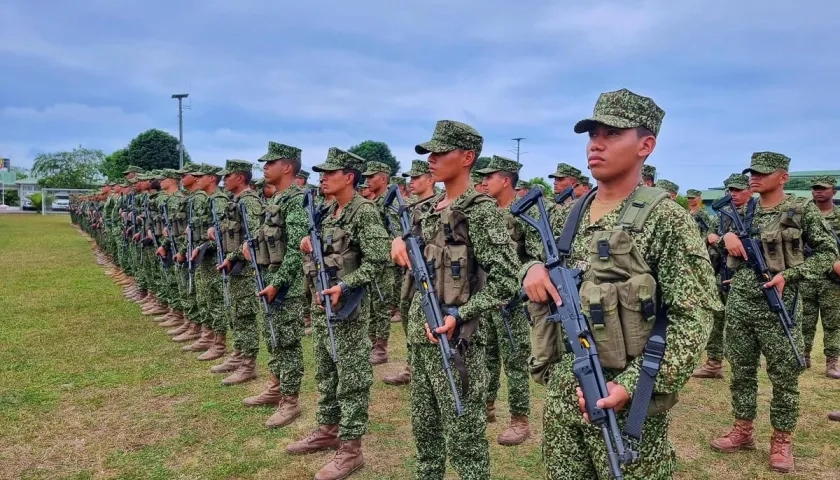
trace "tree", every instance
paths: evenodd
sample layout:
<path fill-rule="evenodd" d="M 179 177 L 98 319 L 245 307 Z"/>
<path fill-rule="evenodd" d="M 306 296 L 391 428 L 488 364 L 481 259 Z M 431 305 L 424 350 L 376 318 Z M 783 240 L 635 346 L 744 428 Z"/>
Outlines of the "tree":
<path fill-rule="evenodd" d="M 115 151 L 106 157 L 105 158 L 100 168 L 100 173 L 106 177 L 110 181 L 119 181 L 124 177 L 123 173 L 129 165 L 127 162 L 126 153 L 127 149 L 123 148 Z"/>
<path fill-rule="evenodd" d="M 486 168 L 487 164 L 491 161 L 492 157 L 478 157 L 474 163 L 472 169 L 471 168 L 472 171 L 476 171 L 480 169 Z"/>
<path fill-rule="evenodd" d="M 145 170 L 150 170 L 166 168 L 179 168 L 179 143 L 177 138 L 163 131 L 156 129 L 150 129 L 140 134 L 132 140 L 124 151 L 117 159 L 125 162 L 126 167 L 130 165 L 139 167 Z M 185 148 L 184 155 L 184 163 L 190 163 L 190 158 Z M 120 178 L 123 172 L 120 171 Z"/>
<path fill-rule="evenodd" d="M 75 188 L 82 189 L 95 187 L 100 177 L 99 172 L 104 159 L 104 153 L 100 150 L 87 149 L 80 146 L 69 152 L 58 152 L 38 155 L 35 159 L 32 170 L 32 174 L 39 178 L 38 185 L 43 188 Z"/>
<path fill-rule="evenodd" d="M 7 189 L 4 193 L 3 201 L 1 203 L 12 206 L 19 206 L 19 194 L 17 190 L 11 189 Z"/>
<path fill-rule="evenodd" d="M 9 172 L 15 174 L 15 180 L 21 180 L 29 178 L 30 172 L 28 169 L 21 167 L 14 166 L 9 169 Z"/>
<path fill-rule="evenodd" d="M 688 203 L 688 199 L 685 197 L 681 195 L 677 195 L 675 201 L 685 209 L 688 210 L 689 208 Z"/>
<path fill-rule="evenodd" d="M 399 171 L 400 165 L 395 157 L 386 143 L 371 140 L 367 140 L 350 148 L 349 152 L 353 153 L 361 157 L 370 162 L 375 161 L 384 163 L 391 166 L 391 176 L 395 175 Z"/>
<path fill-rule="evenodd" d="M 543 194 L 547 196 L 553 193 L 553 188 L 544 178 L 540 177 L 536 177 L 528 181 L 532 188 L 538 186 L 543 189 Z"/>
<path fill-rule="evenodd" d="M 787 182 L 784 188 L 786 190 L 811 190 L 811 178 L 794 178 Z"/>

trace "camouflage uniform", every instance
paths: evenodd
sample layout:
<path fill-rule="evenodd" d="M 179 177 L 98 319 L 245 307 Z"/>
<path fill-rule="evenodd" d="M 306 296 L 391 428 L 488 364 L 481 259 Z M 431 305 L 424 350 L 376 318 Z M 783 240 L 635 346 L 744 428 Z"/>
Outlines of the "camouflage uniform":
<path fill-rule="evenodd" d="M 707 252 L 697 233 L 696 225 L 681 206 L 667 198 L 655 205 L 640 230 L 627 230 L 634 248 L 654 273 L 668 316 L 666 351 L 654 387 L 655 395 L 674 395 L 683 388 L 697 362 L 709 332 L 713 312 L 722 308 L 714 289 L 714 278 Z M 577 382 L 572 369 L 573 355 L 564 354 L 558 362 L 548 366 L 542 450 L 548 479 L 610 478 L 605 445 L 599 428 L 585 421 L 579 408 L 576 392 Z M 575 133 L 585 133 L 598 124 L 624 129 L 644 126 L 657 135 L 664 113 L 652 100 L 624 89 L 602 94 L 595 105 L 593 117 L 576 123 Z M 638 461 L 621 467 L 625 479 L 670 479 L 676 468 L 676 454 L 667 436 L 671 418 L 670 409 L 649 415 L 643 427 Z M 615 231 L 619 216 L 631 196 L 595 222 L 591 224 L 589 207 L 584 208 L 573 243 L 569 265 L 582 270 L 586 279 L 598 257 L 589 253 L 596 233 Z M 624 368 L 604 368 L 605 379 L 622 386 L 632 398 L 640 375 L 642 360 L 641 356 L 630 359 Z M 624 428 L 630 404 L 617 414 L 619 426 Z M 523 277 L 532 264 L 525 265 L 520 273 Z"/>
<path fill-rule="evenodd" d="M 690 213 L 696 222 L 701 238 L 705 240 L 710 233 L 713 233 L 711 229 L 713 225 L 712 218 L 707 209 L 701 204 L 697 211 Z M 690 200 L 696 198 L 700 198 L 702 194 L 699 190 L 693 189 L 688 189 L 685 196 Z"/>
<path fill-rule="evenodd" d="M 218 334 L 225 334 L 227 330 L 229 321 L 227 308 L 224 301 L 223 284 L 222 276 L 216 268 L 217 264 L 216 243 L 207 236 L 207 231 L 213 224 L 213 217 L 210 209 L 213 208 L 220 223 L 225 211 L 225 207 L 229 200 L 224 191 L 217 190 L 208 196 L 201 196 L 205 200 L 201 202 L 195 201 L 196 217 L 195 224 L 201 227 L 203 245 L 199 246 L 204 250 L 204 256 L 197 268 L 195 276 L 196 298 L 197 304 L 202 317 L 202 325 Z M 220 172 L 214 171 L 214 175 L 221 176 Z"/>
<path fill-rule="evenodd" d="M 181 310 L 179 291 L 178 288 L 179 282 L 180 268 L 169 267 L 166 277 L 164 275 L 161 290 L 161 298 L 174 310 Z M 166 205 L 170 226 L 172 226 L 173 218 L 172 217 L 177 211 L 179 199 L 182 195 L 178 190 L 171 194 L 162 191 L 158 196 L 155 208 L 160 212 L 161 206 Z M 180 176 L 175 169 L 164 169 L 161 174 L 165 178 L 180 180 Z M 167 251 L 171 250 L 167 237 L 161 235 L 160 242 Z M 164 224 L 161 213 L 161 224 Z M 178 252 L 169 252 L 173 255 Z M 174 232 L 168 232 L 171 236 Z"/>
<path fill-rule="evenodd" d="M 566 163 L 558 163 L 555 172 L 547 177 L 554 179 L 568 177 L 572 177 L 576 179 L 583 173 L 580 170 Z M 570 206 L 574 200 L 573 196 L 568 198 L 562 203 L 556 205 L 557 209 L 562 211 L 566 207 Z"/>
<path fill-rule="evenodd" d="M 179 234 L 175 239 L 179 252 L 186 258 L 180 269 L 182 278 L 179 286 L 182 311 L 186 319 L 191 322 L 196 323 L 200 322 L 200 312 L 197 305 L 195 285 L 190 293 L 189 286 L 189 263 L 186 259 L 188 254 L 187 249 L 188 241 L 186 229 L 189 221 L 189 205 L 199 191 L 189 192 L 179 198 L 174 221 L 179 223 L 177 229 Z M 183 169 L 178 170 L 179 174 L 186 175 L 201 176 L 201 166 L 193 163 L 184 165 Z M 193 233 L 193 248 L 198 246 L 199 233 L 196 229 Z M 172 216 L 173 210 L 169 210 Z"/>
<path fill-rule="evenodd" d="M 490 479 L 485 406 L 488 382 L 485 351 L 491 315 L 517 292 L 514 277 L 519 264 L 503 215 L 491 199 L 469 188 L 442 211 L 435 208 L 444 199 L 445 193 L 433 197 L 414 209 L 414 228 L 420 230 L 428 256 L 432 246 L 439 248 L 440 236 L 446 235 L 443 221 L 455 212 L 463 212 L 467 223 L 467 267 L 461 284 L 468 290 L 467 295 L 459 295 L 455 303 L 466 302 L 457 307 L 458 315 L 468 321 L 461 328 L 461 332 L 476 327 L 463 358 L 469 381 L 469 390 L 464 394 L 459 375 L 455 374 L 456 384 L 462 393 L 463 415 L 456 416 L 454 400 L 441 363 L 439 346 L 430 343 L 426 336 L 426 319 L 421 308 L 419 295 L 415 294 L 408 316 L 408 340 L 412 347 L 413 373 L 411 387 L 412 427 L 417 449 L 415 479 L 443 479 L 447 457 L 461 479 Z M 417 154 L 442 153 L 458 148 L 474 151 L 478 157 L 484 140 L 471 126 L 458 122 L 444 120 L 437 122 L 432 140 L 414 147 Z M 447 300 L 454 292 L 439 286 L 436 290 L 441 302 L 452 303 Z M 439 279 L 451 274 L 449 266 L 442 266 L 435 274 Z M 484 277 L 486 271 L 486 280 L 483 288 L 473 287 L 472 283 Z M 454 351 L 457 338 L 449 341 Z"/>
<path fill-rule="evenodd" d="M 644 182 L 650 181 L 652 186 L 656 179 L 656 175 L 657 171 L 655 166 L 648 164 L 644 164 L 642 168 L 642 178 Z"/>
<path fill-rule="evenodd" d="M 661 179 L 656 182 L 655 186 L 664 190 L 674 195 L 679 195 L 679 186 L 673 182 L 665 179 Z"/>

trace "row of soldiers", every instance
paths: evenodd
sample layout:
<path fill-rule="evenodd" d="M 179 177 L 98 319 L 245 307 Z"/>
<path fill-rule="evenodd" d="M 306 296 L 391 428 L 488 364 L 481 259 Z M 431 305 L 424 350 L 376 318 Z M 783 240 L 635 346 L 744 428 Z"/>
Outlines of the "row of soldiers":
<path fill-rule="evenodd" d="M 791 435 L 798 415 L 798 369 L 778 321 L 763 299 L 762 289 L 778 288 L 788 306 L 803 282 L 832 278 L 840 269 L 837 246 L 819 209 L 783 193 L 789 158 L 773 152 L 754 153 L 749 168 L 750 189 L 761 198 L 735 208 L 752 223 L 774 275 L 760 282 L 746 263 L 742 240 L 728 223 L 708 219 L 709 236 L 698 235 L 699 195 L 689 190 L 692 214 L 673 201 L 679 188 L 662 180 L 654 184 L 655 170 L 644 162 L 653 153 L 664 112 L 650 99 L 624 89 L 600 95 L 592 116 L 575 124 L 574 131 L 588 134 L 587 167 L 599 185 L 595 190 L 575 167 L 561 163 L 550 177 L 559 197 L 546 212 L 551 241 L 513 212 L 519 195 L 534 200 L 519 179 L 521 163 L 494 155 L 486 168 L 472 172 L 484 141 L 473 127 L 456 121 L 438 121 L 431 139 L 414 148 L 429 161 L 413 160 L 405 209 L 385 204 L 391 169 L 335 147 L 313 171 L 320 173 L 319 197 L 294 183 L 300 171 L 301 150 L 272 141 L 261 159 L 266 183 L 262 195 L 249 187 L 251 163 L 229 160 L 222 171 L 205 164 L 147 174 L 129 171 L 127 183 L 103 194 L 104 208 L 81 208 L 102 249 L 99 259 L 132 298 L 171 330 L 204 360 L 226 356 L 227 330 L 232 332 L 233 353 L 210 371 L 231 373 L 222 383 L 239 383 L 254 378 L 260 326 L 269 354 L 270 384 L 265 391 L 244 401 L 246 405 L 276 404 L 269 426 L 286 426 L 300 416 L 299 392 L 303 369 L 301 343 L 307 311 L 311 320 L 318 391 L 317 430 L 285 448 L 292 455 L 336 448 L 337 452 L 314 478 L 345 478 L 364 464 L 360 441 L 367 430 L 373 364 L 386 361 L 391 320 L 400 320 L 407 336 L 408 366 L 388 383 L 411 385 L 411 419 L 416 448 L 415 479 L 443 479 L 447 459 L 462 479 L 491 477 L 486 424 L 494 420 L 501 364 L 508 379 L 510 423 L 497 442 L 516 446 L 531 434 L 529 376 L 546 387 L 542 452 L 548 478 L 672 478 L 677 458 L 667 435 L 674 403 L 707 347 L 710 369 L 722 349 L 732 366 L 734 430 L 711 445 L 725 453 L 752 447 L 759 353 L 765 355 L 773 384 L 771 468 L 792 471 Z M 581 334 L 596 344 L 606 388 L 594 399 L 580 383 L 580 359 L 558 322 L 557 310 L 564 304 L 576 305 L 592 326 Z M 550 246 L 557 235 L 562 264 L 578 272 L 576 291 L 559 291 Z M 731 267 L 725 311 L 710 254 L 714 251 Z M 598 411 L 613 413 L 624 434 L 612 443 Z M 729 178 L 727 187 L 734 201 L 737 187 Z M 801 329 L 793 327 L 794 342 L 802 342 Z M 417 271 L 432 272 L 417 283 Z M 221 178 L 228 195 L 216 191 Z M 542 218 L 536 206 L 527 214 Z"/>

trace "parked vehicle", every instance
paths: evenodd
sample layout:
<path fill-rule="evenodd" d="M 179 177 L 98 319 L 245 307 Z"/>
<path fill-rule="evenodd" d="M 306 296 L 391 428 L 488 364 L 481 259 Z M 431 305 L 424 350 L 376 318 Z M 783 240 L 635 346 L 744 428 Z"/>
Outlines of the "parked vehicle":
<path fill-rule="evenodd" d="M 65 194 L 57 194 L 51 205 L 51 210 L 69 210 L 69 195 Z"/>

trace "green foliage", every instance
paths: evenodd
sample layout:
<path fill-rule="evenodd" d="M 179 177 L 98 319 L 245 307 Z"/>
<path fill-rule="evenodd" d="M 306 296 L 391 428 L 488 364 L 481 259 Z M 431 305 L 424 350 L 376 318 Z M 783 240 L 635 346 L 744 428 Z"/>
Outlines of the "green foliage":
<path fill-rule="evenodd" d="M 32 170 L 32 174 L 39 178 L 38 185 L 43 188 L 60 188 L 83 189 L 95 187 L 100 177 L 100 168 L 104 160 L 104 153 L 100 150 L 87 149 L 80 146 L 69 152 L 57 152 L 38 155 L 35 159 Z"/>
<path fill-rule="evenodd" d="M 140 134 L 131 141 L 128 146 L 115 160 L 123 163 L 125 167 L 132 165 L 148 170 L 179 167 L 179 143 L 177 138 L 163 131 L 156 129 L 150 129 Z M 192 162 L 185 148 L 184 155 L 184 164 Z M 122 169 L 120 173 L 118 178 L 122 178 Z"/>
<path fill-rule="evenodd" d="M 474 163 L 472 169 L 470 170 L 474 171 L 485 168 L 490 161 L 492 157 L 478 157 Z"/>
<path fill-rule="evenodd" d="M 785 185 L 784 190 L 811 190 L 811 178 L 795 178 L 788 181 Z"/>
<path fill-rule="evenodd" d="M 42 195 L 39 191 L 29 196 L 29 198 L 32 202 L 34 208 L 38 211 L 42 211 Z M 49 194 L 47 196 L 47 203 L 51 205 L 54 200 L 54 196 Z"/>
<path fill-rule="evenodd" d="M 675 201 L 685 209 L 688 210 L 688 199 L 685 197 L 681 195 L 677 195 Z"/>
<path fill-rule="evenodd" d="M 18 191 L 14 189 L 7 189 L 4 194 L 2 203 L 6 205 L 13 206 L 18 206 L 20 200 Z"/>
<path fill-rule="evenodd" d="M 392 153 L 386 143 L 372 140 L 366 140 L 357 145 L 351 147 L 348 151 L 357 155 L 363 158 L 369 162 L 381 162 L 391 166 L 391 176 L 395 175 L 399 171 L 400 165 L 396 158 Z"/>
<path fill-rule="evenodd" d="M 531 188 L 534 188 L 536 186 L 542 188 L 544 195 L 548 196 L 552 194 L 553 190 L 553 186 L 549 185 L 549 184 L 544 178 L 540 177 L 536 177 L 526 181 L 531 185 Z"/>
<path fill-rule="evenodd" d="M 9 173 L 10 172 L 15 174 L 15 180 L 21 180 L 29 178 L 30 174 L 29 170 L 25 168 L 14 166 L 9 169 Z"/>
<path fill-rule="evenodd" d="M 126 154 L 127 149 L 123 148 L 115 151 L 106 157 L 105 158 L 100 168 L 100 173 L 106 177 L 110 181 L 118 181 L 124 178 L 123 173 L 128 166 Z"/>

